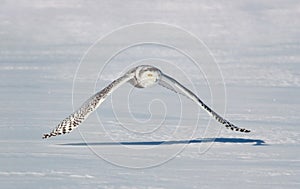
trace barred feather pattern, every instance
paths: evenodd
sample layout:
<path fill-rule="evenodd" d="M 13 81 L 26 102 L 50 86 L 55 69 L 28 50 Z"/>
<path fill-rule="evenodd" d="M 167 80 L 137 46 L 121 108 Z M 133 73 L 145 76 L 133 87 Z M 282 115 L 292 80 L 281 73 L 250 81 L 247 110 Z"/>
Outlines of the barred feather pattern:
<path fill-rule="evenodd" d="M 76 111 L 66 118 L 60 123 L 59 123 L 57 127 L 49 133 L 43 135 L 43 139 L 48 138 L 59 135 L 69 133 L 79 126 L 94 110 L 100 106 L 100 105 L 105 99 L 112 91 L 113 86 L 114 87 L 128 77 L 126 75 L 114 81 L 102 90 L 91 97 Z"/>
<path fill-rule="evenodd" d="M 234 131 L 243 132 L 247 133 L 251 131 L 249 130 L 244 128 L 240 128 L 231 123 L 222 117 L 214 111 L 202 101 L 192 92 L 177 81 L 169 76 L 164 74 L 163 73 L 160 81 L 159 84 L 164 87 L 173 91 L 177 93 L 185 96 L 198 104 L 206 111 L 216 120 L 220 123 L 224 125 L 227 129 L 230 129 Z"/>
<path fill-rule="evenodd" d="M 215 119 L 220 123 L 224 125 L 227 129 L 230 129 L 234 131 L 244 132 L 247 133 L 251 131 L 249 130 L 244 128 L 240 128 L 231 123 L 225 119 L 223 118 L 215 112 L 205 104 L 199 99 L 198 100 L 198 101 L 203 108 L 204 109 Z"/>

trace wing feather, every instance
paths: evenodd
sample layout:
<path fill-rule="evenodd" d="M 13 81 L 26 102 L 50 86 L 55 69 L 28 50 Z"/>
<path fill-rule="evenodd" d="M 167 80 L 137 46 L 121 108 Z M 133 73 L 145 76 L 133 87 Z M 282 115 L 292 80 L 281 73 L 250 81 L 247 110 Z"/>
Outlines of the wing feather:
<path fill-rule="evenodd" d="M 43 135 L 43 139 L 63 134 L 69 133 L 79 126 L 92 112 L 100 106 L 100 105 L 106 98 L 109 95 L 115 90 L 119 87 L 133 78 L 133 74 L 125 74 L 125 75 L 115 80 L 106 87 L 99 92 L 90 97 L 81 107 L 69 116 L 62 121 L 62 122 L 58 124 L 58 126 L 49 133 Z"/>
<path fill-rule="evenodd" d="M 184 96 L 191 100 L 188 95 L 187 97 L 186 94 L 185 94 L 180 90 L 173 85 L 173 86 L 171 85 L 167 82 L 163 80 L 160 80 L 158 84 L 163 87 L 168 89 L 174 92 Z"/>
<path fill-rule="evenodd" d="M 214 111 L 208 106 L 191 91 L 185 87 L 177 81 L 171 77 L 162 73 L 159 83 L 161 85 L 171 90 L 180 94 L 182 94 L 195 102 L 202 108 L 206 111 L 215 119 L 222 124 L 227 128 L 235 131 L 246 132 L 246 133 L 251 131 L 250 130 L 242 128 L 240 128 L 231 123 L 222 117 Z"/>

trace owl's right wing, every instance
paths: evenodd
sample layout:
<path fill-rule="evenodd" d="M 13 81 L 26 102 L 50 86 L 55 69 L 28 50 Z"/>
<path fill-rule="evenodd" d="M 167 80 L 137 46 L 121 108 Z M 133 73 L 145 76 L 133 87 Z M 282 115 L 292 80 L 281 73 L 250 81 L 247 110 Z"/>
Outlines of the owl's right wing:
<path fill-rule="evenodd" d="M 70 132 L 79 126 L 92 112 L 100 106 L 100 105 L 106 98 L 109 95 L 118 88 L 125 83 L 131 80 L 134 76 L 134 74 L 127 72 L 129 73 L 127 73 L 121 77 L 115 80 L 106 87 L 99 92 L 90 97 L 79 109 L 66 118 L 60 123 L 59 122 L 58 126 L 49 133 L 43 135 L 43 139 L 58 135 L 65 134 Z"/>

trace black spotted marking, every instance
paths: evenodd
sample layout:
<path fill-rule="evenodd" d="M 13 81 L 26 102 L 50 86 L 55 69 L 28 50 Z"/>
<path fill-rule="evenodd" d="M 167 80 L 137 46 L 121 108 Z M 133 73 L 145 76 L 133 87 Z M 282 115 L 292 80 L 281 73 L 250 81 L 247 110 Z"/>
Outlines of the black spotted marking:
<path fill-rule="evenodd" d="M 247 132 L 247 133 L 251 131 L 243 128 L 240 128 L 231 123 L 223 118 L 215 112 L 209 107 L 205 104 L 199 99 L 197 98 L 201 106 L 206 110 L 219 122 L 224 125 L 227 129 L 231 129 L 232 131 Z"/>
<path fill-rule="evenodd" d="M 162 74 L 161 79 L 162 80 L 158 83 L 162 86 L 187 97 L 191 100 L 195 102 L 199 105 L 205 110 L 217 121 L 222 124 L 228 129 L 235 131 L 246 132 L 250 132 L 250 130 L 240 128 L 235 126 L 225 119 L 223 118 L 215 112 L 208 106 L 203 102 L 191 91 L 185 87 L 177 81 L 168 75 Z"/>
<path fill-rule="evenodd" d="M 123 81 L 127 81 L 132 77 L 125 74 L 124 76 L 116 80 L 115 80 L 110 84 L 99 92 L 94 95 L 87 100 L 80 108 L 68 117 L 61 122 L 56 128 L 49 133 L 43 135 L 43 138 L 47 138 L 58 135 L 69 133 L 71 132 L 81 124 L 89 115 L 90 114 L 100 105 L 111 92 L 113 87 L 114 87 L 119 83 Z"/>

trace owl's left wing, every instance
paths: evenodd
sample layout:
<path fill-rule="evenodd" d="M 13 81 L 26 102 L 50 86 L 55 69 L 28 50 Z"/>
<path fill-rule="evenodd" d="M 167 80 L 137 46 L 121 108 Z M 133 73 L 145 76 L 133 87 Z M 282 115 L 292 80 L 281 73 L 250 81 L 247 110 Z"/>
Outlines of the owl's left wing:
<path fill-rule="evenodd" d="M 167 75 L 162 73 L 159 82 L 159 84 L 175 92 L 183 95 L 187 97 L 196 103 L 202 108 L 206 111 L 214 118 L 219 122 L 225 126 L 227 128 L 236 131 L 248 133 L 250 130 L 242 128 L 240 128 L 231 123 L 222 117 L 214 111 L 208 106 L 191 91 L 185 87 L 177 81 L 171 77 Z"/>

